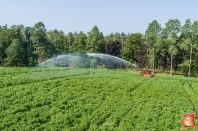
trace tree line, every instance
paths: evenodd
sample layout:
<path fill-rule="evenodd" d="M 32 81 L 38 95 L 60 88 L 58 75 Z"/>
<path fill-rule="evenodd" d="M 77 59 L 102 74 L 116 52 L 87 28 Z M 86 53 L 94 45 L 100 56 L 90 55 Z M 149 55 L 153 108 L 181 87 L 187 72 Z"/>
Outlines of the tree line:
<path fill-rule="evenodd" d="M 135 63 L 141 68 L 147 67 L 151 68 L 153 72 L 167 72 L 171 74 L 182 73 L 187 76 L 197 76 L 198 66 L 198 27 L 198 21 L 191 22 L 188 18 L 182 26 L 178 19 L 169 19 L 166 23 L 164 28 L 154 19 L 148 26 L 144 34 L 138 33 L 131 33 L 125 34 L 124 32 L 120 33 L 117 32 L 104 36 L 97 26 L 93 27 L 90 32 L 85 33 L 81 31 L 79 32 L 69 32 L 66 34 L 62 31 L 56 30 L 58 29 L 48 31 L 45 27 L 44 23 L 40 22 L 36 23 L 33 27 L 25 27 L 24 25 L 0 26 L 0 66 L 34 66 L 41 62 L 50 58 L 61 54 L 76 53 L 103 53 L 119 57 L 133 63 Z"/>

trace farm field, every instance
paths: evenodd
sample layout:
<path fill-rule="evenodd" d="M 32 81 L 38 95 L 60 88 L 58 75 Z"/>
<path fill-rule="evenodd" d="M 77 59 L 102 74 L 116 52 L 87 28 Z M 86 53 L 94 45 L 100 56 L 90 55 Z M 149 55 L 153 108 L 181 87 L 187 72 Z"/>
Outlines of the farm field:
<path fill-rule="evenodd" d="M 182 118 L 182 114 L 195 113 L 195 119 L 198 120 L 198 78 L 186 78 L 182 76 L 168 76 L 156 74 L 154 78 L 148 78 L 140 77 L 138 72 L 129 72 L 125 70 L 101 69 L 71 69 L 62 67 L 34 68 L 8 68 L 0 67 L 0 130 L 3 131 L 21 131 L 62 131 L 60 130 L 69 131 L 176 131 L 180 130 L 182 126 L 179 122 Z"/>

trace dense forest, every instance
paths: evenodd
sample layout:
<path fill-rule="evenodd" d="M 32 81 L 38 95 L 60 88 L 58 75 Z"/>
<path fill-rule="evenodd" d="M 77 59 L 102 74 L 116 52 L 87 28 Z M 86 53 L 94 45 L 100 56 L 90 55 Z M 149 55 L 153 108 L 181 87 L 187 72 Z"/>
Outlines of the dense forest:
<path fill-rule="evenodd" d="M 0 66 L 34 66 L 49 58 L 62 54 L 75 53 L 103 53 L 119 57 L 130 62 L 136 63 L 141 68 L 147 67 L 151 68 L 153 72 L 163 72 L 170 73 L 170 75 L 181 73 L 188 77 L 193 76 L 198 76 L 198 37 L 198 21 L 191 22 L 188 18 L 182 26 L 178 19 L 169 19 L 163 29 L 161 26 L 156 20 L 152 21 L 148 26 L 144 34 L 138 33 L 133 33 L 125 34 L 124 32 L 120 33 L 114 33 L 104 36 L 97 26 L 94 26 L 91 31 L 86 33 L 82 32 L 69 32 L 66 34 L 62 31 L 56 30 L 58 29 L 48 31 L 45 27 L 44 23 L 40 22 L 36 23 L 33 27 L 26 27 L 23 25 L 13 25 L 9 27 L 6 25 L 0 27 Z"/>

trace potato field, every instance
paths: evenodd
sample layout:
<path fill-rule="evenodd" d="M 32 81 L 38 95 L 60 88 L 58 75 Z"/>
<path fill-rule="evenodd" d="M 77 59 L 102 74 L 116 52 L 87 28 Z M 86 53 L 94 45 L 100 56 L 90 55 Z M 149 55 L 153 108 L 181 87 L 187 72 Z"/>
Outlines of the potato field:
<path fill-rule="evenodd" d="M 182 127 L 179 121 L 182 119 L 182 115 L 188 113 L 195 113 L 195 119 L 198 120 L 198 78 L 189 78 L 181 76 L 170 76 L 163 74 L 157 74 L 151 78 L 146 78 L 139 76 L 139 72 L 133 71 L 110 69 L 83 69 L 75 68 L 55 67 L 19 68 L 8 68 L 0 67 L 0 130 L 3 131 L 73 131 L 179 131 Z"/>

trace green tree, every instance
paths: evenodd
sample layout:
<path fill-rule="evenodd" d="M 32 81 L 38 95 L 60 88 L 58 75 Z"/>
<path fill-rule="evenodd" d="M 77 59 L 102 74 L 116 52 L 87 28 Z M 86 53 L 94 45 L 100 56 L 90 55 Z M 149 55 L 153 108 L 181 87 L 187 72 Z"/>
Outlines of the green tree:
<path fill-rule="evenodd" d="M 10 31 L 11 35 L 9 36 L 11 36 L 11 40 L 18 39 L 21 43 L 23 40 L 25 28 L 23 25 L 13 25 L 10 27 Z"/>
<path fill-rule="evenodd" d="M 156 52 L 157 44 L 156 44 L 158 39 L 159 39 L 161 31 L 161 25 L 155 20 L 151 22 L 148 27 L 145 33 L 144 40 L 145 38 L 145 42 L 148 47 L 149 51 L 149 54 L 152 59 L 152 72 L 154 75 L 155 61 L 155 56 Z"/>
<path fill-rule="evenodd" d="M 102 32 L 100 32 L 97 26 L 94 26 L 92 30 L 89 32 L 88 31 L 87 43 L 86 50 L 87 52 L 96 53 L 104 53 L 105 51 L 105 45 L 104 38 Z"/>
<path fill-rule="evenodd" d="M 68 52 L 68 48 L 64 45 L 67 45 L 67 40 L 64 33 L 61 31 L 59 31 L 56 29 L 52 31 L 48 31 L 47 34 L 48 39 L 51 44 L 53 45 L 54 49 L 54 54 L 53 52 L 54 56 L 56 54 L 63 54 Z"/>
<path fill-rule="evenodd" d="M 66 37 L 68 41 L 68 49 L 70 53 L 71 51 L 72 45 L 74 41 L 74 36 L 70 31 Z"/>
<path fill-rule="evenodd" d="M 10 46 L 6 49 L 7 58 L 6 59 L 6 65 L 13 66 L 25 65 L 24 64 L 25 54 L 23 53 L 25 53 L 24 49 L 22 45 L 19 41 L 18 39 L 14 39 Z"/>
<path fill-rule="evenodd" d="M 193 31 L 192 36 L 192 43 L 191 50 L 191 54 L 193 54 L 194 58 L 194 64 L 193 71 L 196 76 L 198 71 L 198 70 L 197 66 L 198 68 L 198 63 L 197 65 L 198 61 L 197 57 L 198 58 L 197 56 L 198 56 L 197 54 L 198 46 L 198 21 L 194 21 L 193 25 L 192 26 L 192 33 Z M 195 49 L 194 51 L 193 53 L 193 49 Z"/>
<path fill-rule="evenodd" d="M 187 65 L 187 60 L 189 64 L 188 65 L 188 77 L 192 76 L 191 75 L 192 60 L 193 54 L 193 49 L 195 49 L 196 51 L 197 47 L 196 40 L 198 36 L 198 22 L 196 21 L 192 24 L 190 20 L 191 19 L 187 19 L 185 23 L 182 28 L 182 33 L 183 37 L 181 47 L 184 51 L 187 51 L 185 52 L 190 55 L 187 55 L 189 57 L 189 59 L 184 61 L 185 64 L 182 65 Z"/>
<path fill-rule="evenodd" d="M 41 62 L 50 56 L 49 49 L 49 42 L 47 40 L 45 25 L 41 22 L 39 22 L 35 24 L 33 28 L 30 29 L 30 35 L 31 33 L 30 39 L 34 46 L 34 56 L 37 58 L 35 58 L 37 62 Z"/>
<path fill-rule="evenodd" d="M 178 42 L 179 36 L 181 32 L 181 28 L 180 21 L 177 19 L 170 19 L 165 25 L 165 27 L 166 25 L 165 30 L 167 34 L 167 39 L 166 41 L 169 46 L 168 51 L 169 55 L 170 53 L 170 58 L 171 62 L 169 63 L 171 63 L 170 68 L 170 76 L 172 76 L 173 64 L 173 60 L 174 56 L 178 54 Z"/>
<path fill-rule="evenodd" d="M 158 69 L 161 70 L 163 66 L 163 70 L 164 72 L 167 67 L 166 65 L 168 64 L 166 64 L 168 61 L 168 57 L 170 57 L 166 54 L 168 54 L 168 44 L 166 42 L 168 36 L 167 35 L 167 31 L 166 33 L 165 29 L 162 29 L 158 39 L 157 40 L 156 45 L 157 49 L 156 47 L 157 56 L 156 56 L 158 63 L 157 62 L 158 66 Z"/>
<path fill-rule="evenodd" d="M 119 35 L 121 35 L 121 41 L 120 41 L 123 49 L 124 46 L 124 43 L 127 37 L 125 33 L 123 32 Z"/>
<path fill-rule="evenodd" d="M 73 43 L 71 51 L 74 52 L 82 53 L 86 52 L 85 49 L 86 45 L 87 35 L 85 34 L 81 31 L 80 33 L 76 35 L 75 40 Z"/>
<path fill-rule="evenodd" d="M 30 34 L 29 30 L 30 32 L 31 27 L 26 27 L 23 34 L 23 46 L 25 50 L 25 65 L 31 66 L 35 65 L 34 60 L 34 54 L 33 56 L 34 47 L 30 39 L 31 34 Z"/>
<path fill-rule="evenodd" d="M 105 42 L 110 43 L 108 42 L 114 41 L 114 34 L 112 33 L 104 37 Z"/>
<path fill-rule="evenodd" d="M 185 23 L 182 27 L 182 42 L 180 48 L 185 51 L 185 52 L 190 59 L 190 62 L 189 59 L 184 58 L 184 62 L 181 64 L 180 65 L 184 72 L 188 71 L 186 70 L 187 68 L 185 67 L 189 67 L 188 72 L 188 77 L 190 77 L 191 63 L 192 51 L 191 53 L 192 49 L 192 24 L 190 20 L 191 19 L 187 19 L 185 22 Z"/>
<path fill-rule="evenodd" d="M 106 47 L 106 51 L 107 53 L 107 48 L 108 44 L 113 42 L 117 42 L 121 43 L 121 49 L 122 47 L 123 49 L 124 43 L 127 37 L 125 33 L 123 31 L 121 34 L 116 32 L 115 34 L 112 33 L 106 36 L 105 36 L 104 40 L 105 40 Z"/>
<path fill-rule="evenodd" d="M 18 39 L 24 49 L 24 56 L 25 58 L 23 63 L 25 64 L 23 65 L 34 65 L 32 59 L 33 61 L 33 47 L 32 43 L 30 39 L 31 34 L 29 32 L 31 28 L 29 27 L 25 27 L 22 25 L 12 25 L 10 28 L 11 35 L 9 36 L 11 36 L 11 40 Z"/>
<path fill-rule="evenodd" d="M 6 54 L 6 50 L 11 43 L 12 43 L 13 37 L 13 30 L 7 27 L 7 25 L 3 26 L 0 28 L 0 65 L 4 65 L 5 60 L 7 56 Z"/>
<path fill-rule="evenodd" d="M 121 51 L 121 57 L 126 60 L 130 62 L 134 62 L 134 54 L 135 50 L 139 48 L 141 46 L 141 42 L 142 34 L 138 33 L 134 33 L 136 34 L 130 34 L 127 38 L 124 44 L 124 46 Z"/>
<path fill-rule="evenodd" d="M 112 33 L 104 37 L 105 45 L 105 53 L 109 52 L 107 51 L 107 47 L 110 42 L 114 41 L 114 34 Z"/>
<path fill-rule="evenodd" d="M 134 55 L 134 59 L 137 63 L 139 68 L 143 68 L 148 67 L 148 48 L 146 44 L 144 42 L 143 36 L 140 41 L 141 41 L 141 45 L 136 49 L 135 48 Z"/>

